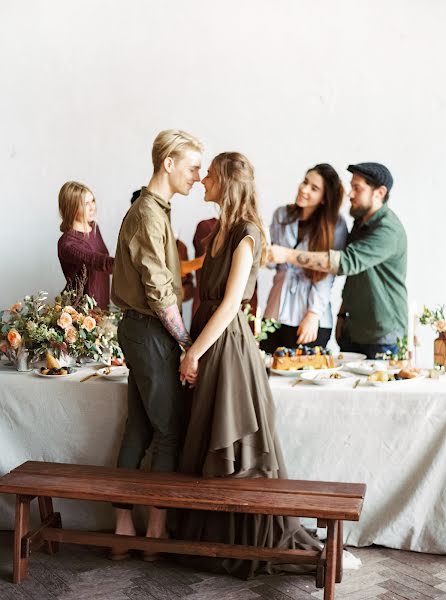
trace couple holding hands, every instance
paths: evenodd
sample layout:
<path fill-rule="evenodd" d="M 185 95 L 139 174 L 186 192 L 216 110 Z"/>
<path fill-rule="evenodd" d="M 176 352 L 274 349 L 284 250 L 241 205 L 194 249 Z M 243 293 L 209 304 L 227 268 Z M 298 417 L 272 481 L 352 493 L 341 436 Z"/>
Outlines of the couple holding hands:
<path fill-rule="evenodd" d="M 171 199 L 177 193 L 186 196 L 200 177 L 202 143 L 190 134 L 177 130 L 165 130 L 156 137 L 152 148 L 153 175 L 125 216 L 120 229 L 113 270 L 112 299 L 124 314 L 117 334 L 129 368 L 128 395 L 128 417 L 118 460 L 119 467 L 138 468 L 148 448 L 152 447 L 152 471 L 175 471 L 207 477 L 287 477 L 275 430 L 274 404 L 262 358 L 245 316 L 240 309 L 242 302 L 252 297 L 259 267 L 267 262 L 295 262 L 316 283 L 324 281 L 324 272 L 330 272 L 330 262 L 338 259 L 331 249 L 344 247 L 347 233 L 345 224 L 338 214 L 343 195 L 342 184 L 330 165 L 319 165 L 307 172 L 301 197 L 303 204 L 283 215 L 291 224 L 301 222 L 296 248 L 304 241 L 303 256 L 285 256 L 285 249 L 277 245 L 268 250 L 259 210 L 253 167 L 245 156 L 236 152 L 224 152 L 213 159 L 203 180 L 206 201 L 217 203 L 220 212 L 219 221 L 209 238 L 200 280 L 200 306 L 193 318 L 190 335 L 181 317 L 182 284 L 176 241 L 170 223 Z M 182 539 L 289 548 L 319 548 L 319 541 L 306 531 L 296 518 L 181 510 L 169 526 L 169 534 Z M 272 570 L 272 565 L 253 561 L 184 557 L 190 564 L 243 577 Z M 146 536 L 161 537 L 168 535 L 166 510 L 150 508 Z M 116 505 L 116 534 L 136 535 L 130 505 Z M 314 341 L 321 335 L 310 316 L 297 332 L 301 339 Z M 321 229 L 311 218 L 324 203 L 330 203 Z M 269 310 L 277 310 L 280 303 L 270 295 Z M 317 314 L 323 315 L 328 305 L 319 302 Z M 180 363 L 181 348 L 187 352 Z M 285 309 L 292 314 L 296 306 Z M 325 284 L 330 290 L 332 279 Z M 148 554 L 146 560 L 157 558 Z M 181 383 L 188 382 L 188 390 Z"/>

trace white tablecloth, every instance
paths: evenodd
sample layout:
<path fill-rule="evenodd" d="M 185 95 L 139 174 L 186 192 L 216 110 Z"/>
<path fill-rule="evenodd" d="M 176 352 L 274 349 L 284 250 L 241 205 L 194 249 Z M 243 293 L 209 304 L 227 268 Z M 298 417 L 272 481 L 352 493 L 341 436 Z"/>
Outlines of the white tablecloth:
<path fill-rule="evenodd" d="M 382 389 L 360 386 L 356 388 L 322 388 L 304 383 L 292 388 L 290 379 L 272 376 L 271 385 L 277 407 L 277 428 L 290 478 L 363 482 L 368 486 L 363 514 L 359 523 L 345 524 L 346 543 L 360 546 L 375 543 L 390 547 L 446 554 L 446 380 L 426 380 L 404 383 L 397 387 Z M 83 369 L 69 378 L 48 380 L 31 374 L 20 374 L 9 368 L 0 367 L 0 476 L 28 459 L 115 466 L 126 415 L 126 383 L 107 381 L 97 378 L 81 384 L 79 380 L 94 369 Z M 62 500 L 55 500 L 56 506 L 61 510 L 64 526 L 97 529 L 111 528 L 113 523 L 112 509 L 108 504 Z M 12 529 L 14 508 L 12 498 L 0 494 L 0 529 Z"/>
<path fill-rule="evenodd" d="M 426 380 L 405 382 L 379 389 L 363 385 L 356 388 L 323 388 L 306 382 L 292 388 L 289 379 L 273 377 L 271 383 L 277 407 L 277 430 L 291 478 L 351 482 L 363 482 L 367 484 L 366 498 L 360 523 L 345 523 L 345 542 L 355 546 L 364 546 L 374 543 L 394 548 L 446 554 L 446 380 Z"/>
<path fill-rule="evenodd" d="M 0 476 L 27 460 L 37 460 L 115 466 L 126 416 L 127 385 L 125 381 L 106 381 L 100 378 L 95 378 L 83 383 L 78 381 L 98 368 L 82 368 L 71 376 L 60 379 L 48 379 L 29 373 L 19 373 L 13 369 L 2 366 L 0 370 Z M 64 527 L 72 527 L 102 529 L 111 528 L 113 520 L 112 507 L 105 503 L 56 500 L 54 505 L 61 510 Z M 0 495 L 0 529 L 14 529 L 14 499 L 11 495 Z M 32 522 L 37 523 L 36 506 L 32 502 Z"/>

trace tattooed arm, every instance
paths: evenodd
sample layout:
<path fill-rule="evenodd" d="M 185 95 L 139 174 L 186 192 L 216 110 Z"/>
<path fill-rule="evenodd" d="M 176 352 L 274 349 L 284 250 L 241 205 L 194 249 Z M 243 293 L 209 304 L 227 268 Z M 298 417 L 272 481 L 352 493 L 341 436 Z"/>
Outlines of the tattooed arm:
<path fill-rule="evenodd" d="M 159 309 L 155 312 L 163 325 L 179 344 L 181 346 L 187 349 L 193 344 L 189 334 L 186 329 L 181 315 L 178 308 L 177 304 L 164 308 Z"/>
<path fill-rule="evenodd" d="M 340 252 L 332 250 L 328 252 L 307 252 L 274 245 L 270 247 L 268 260 L 273 263 L 279 264 L 286 263 L 292 264 L 302 268 L 337 274 L 339 269 Z"/>

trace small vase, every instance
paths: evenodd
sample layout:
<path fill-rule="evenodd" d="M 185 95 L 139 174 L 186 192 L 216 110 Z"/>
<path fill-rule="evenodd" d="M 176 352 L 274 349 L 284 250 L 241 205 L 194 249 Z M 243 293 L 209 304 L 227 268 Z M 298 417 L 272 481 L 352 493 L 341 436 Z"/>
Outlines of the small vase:
<path fill-rule="evenodd" d="M 442 366 L 446 367 L 446 332 L 442 332 L 437 335 L 439 336 L 434 340 L 434 365 Z"/>
<path fill-rule="evenodd" d="M 17 354 L 16 365 L 16 370 L 19 372 L 26 372 L 31 371 L 30 362 L 30 353 L 26 348 L 22 348 Z"/>
<path fill-rule="evenodd" d="M 71 367 L 75 365 L 76 363 L 76 358 L 66 353 L 62 352 L 61 352 L 58 360 L 59 360 L 61 367 Z"/>

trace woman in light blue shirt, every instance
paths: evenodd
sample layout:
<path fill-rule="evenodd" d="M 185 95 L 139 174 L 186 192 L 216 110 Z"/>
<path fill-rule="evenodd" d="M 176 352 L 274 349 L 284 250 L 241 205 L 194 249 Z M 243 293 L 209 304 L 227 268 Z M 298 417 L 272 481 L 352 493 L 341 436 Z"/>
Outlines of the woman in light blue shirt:
<path fill-rule="evenodd" d="M 279 346 L 294 348 L 299 344 L 325 347 L 330 338 L 333 325 L 330 301 L 331 290 L 334 279 L 333 275 L 309 270 L 289 264 L 269 265 L 276 268 L 276 272 L 265 312 L 265 318 L 275 318 L 283 326 L 261 343 L 261 348 L 271 353 Z M 339 250 L 343 249 L 346 243 L 347 231 L 345 220 L 339 213 L 344 194 L 342 183 L 337 173 L 330 164 L 319 164 L 307 171 L 304 179 L 299 186 L 295 204 L 280 207 L 275 211 L 270 229 L 272 244 L 312 251 L 327 251 L 332 248 Z"/>

